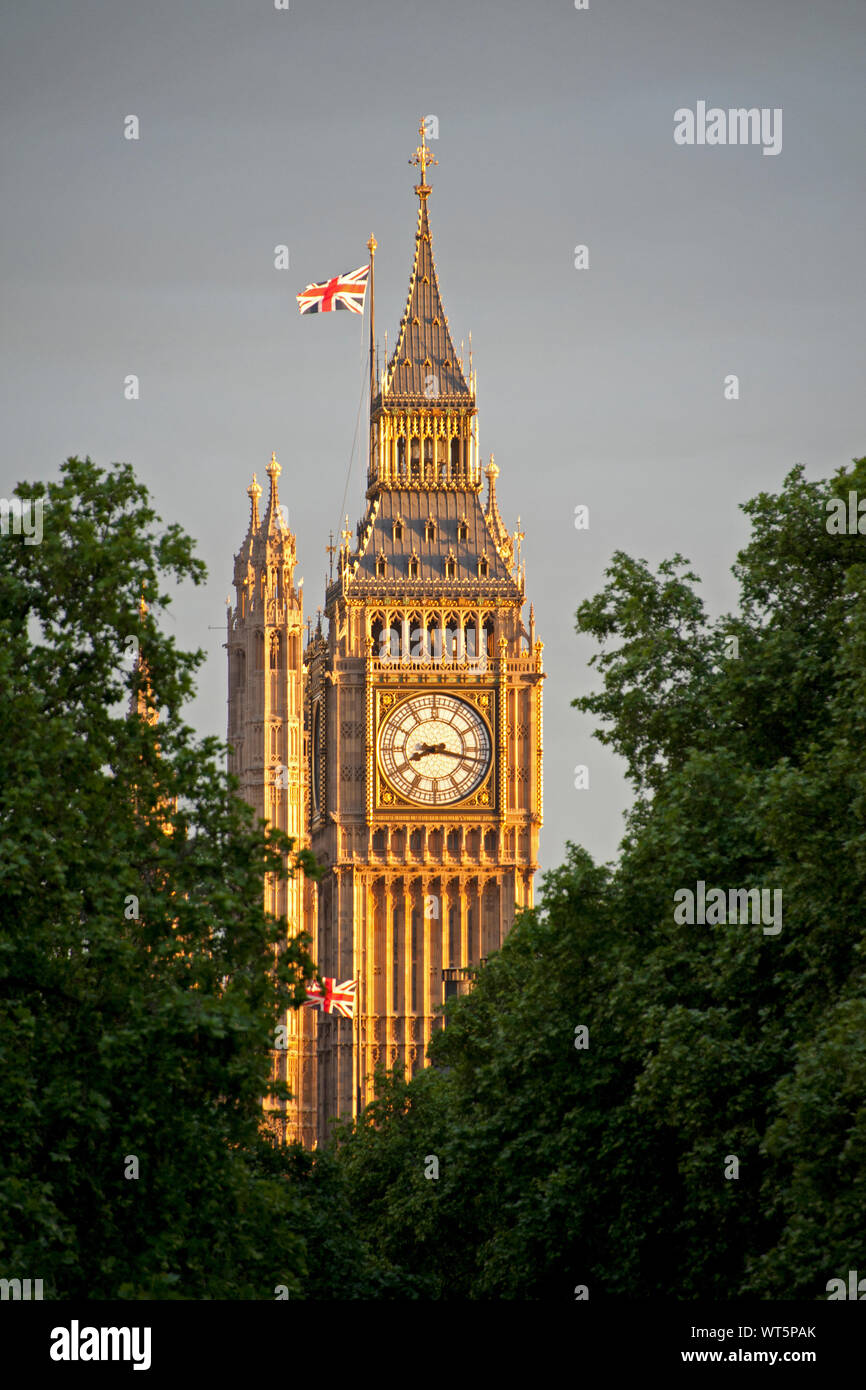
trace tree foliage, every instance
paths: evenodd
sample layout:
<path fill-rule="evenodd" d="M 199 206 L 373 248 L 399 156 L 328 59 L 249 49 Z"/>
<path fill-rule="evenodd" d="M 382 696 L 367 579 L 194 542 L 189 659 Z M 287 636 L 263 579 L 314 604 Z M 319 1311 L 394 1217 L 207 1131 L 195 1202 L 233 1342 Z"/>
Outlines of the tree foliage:
<path fill-rule="evenodd" d="M 263 875 L 284 873 L 292 842 L 255 824 L 217 764 L 222 751 L 216 740 L 197 741 L 179 714 L 204 654 L 180 652 L 155 619 L 170 601 L 167 580 L 200 582 L 205 573 L 189 539 L 174 525 L 163 527 L 128 465 L 109 471 L 72 457 L 56 483 L 16 489 L 45 508 L 41 545 L 11 534 L 0 540 L 0 1052 L 4 1083 L 0 1097 L 0 1262 L 7 1277 L 42 1277 L 48 1297 L 271 1297 L 278 1282 L 298 1292 L 305 1254 L 294 1220 L 297 1197 L 286 1177 L 274 1173 L 260 1125 L 276 1019 L 302 995 L 313 970 L 305 939 L 282 942 L 286 927 L 263 913 Z M 159 722 L 129 714 L 130 697 L 162 716 Z"/>
<path fill-rule="evenodd" d="M 864 992 L 866 633 L 866 539 L 826 531 L 827 500 L 866 494 L 866 459 L 827 482 L 811 482 L 795 467 L 778 495 L 761 494 L 744 507 L 753 532 L 735 567 L 741 594 L 738 612 L 710 621 L 687 561 L 677 555 L 653 574 L 644 561 L 614 555 L 603 591 L 578 609 L 578 629 L 597 638 L 601 690 L 574 703 L 601 721 L 598 736 L 621 755 L 636 789 L 618 864 L 601 869 L 576 845 L 561 868 L 545 876 L 538 910 L 522 913 L 502 948 L 477 975 L 471 995 L 448 1004 L 447 1025 L 430 1047 L 434 1066 L 409 1083 L 383 1077 L 379 1105 L 337 1149 L 370 1243 L 386 1259 L 403 1252 L 407 1269 L 425 1277 L 434 1297 L 572 1299 L 581 1284 L 595 1297 L 824 1297 L 827 1281 L 862 1265 L 861 1235 L 866 1209 L 866 998 Z M 781 891 L 782 921 L 778 934 L 758 924 L 680 925 L 673 918 L 674 893 L 702 882 L 714 888 Z M 439 1179 L 423 1177 L 428 1154 L 439 1155 Z M 589 1029 L 589 1047 L 574 1046 L 579 1025 Z"/>

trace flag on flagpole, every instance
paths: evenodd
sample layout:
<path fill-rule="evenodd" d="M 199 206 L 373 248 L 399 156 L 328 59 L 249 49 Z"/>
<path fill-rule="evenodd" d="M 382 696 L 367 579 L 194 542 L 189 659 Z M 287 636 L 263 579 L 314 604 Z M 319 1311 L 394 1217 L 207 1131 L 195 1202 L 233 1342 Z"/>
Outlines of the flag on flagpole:
<path fill-rule="evenodd" d="M 320 1008 L 325 1014 L 337 1013 L 344 1017 L 354 1018 L 357 993 L 357 980 L 351 980 L 337 984 L 333 977 L 323 977 L 324 989 L 316 982 L 312 982 L 306 986 L 307 997 L 303 1002 L 306 1007 Z"/>
<path fill-rule="evenodd" d="M 366 287 L 371 266 L 367 265 L 355 270 L 335 277 L 326 282 L 310 284 L 296 296 L 301 314 L 347 310 L 359 314 L 363 313 Z"/>

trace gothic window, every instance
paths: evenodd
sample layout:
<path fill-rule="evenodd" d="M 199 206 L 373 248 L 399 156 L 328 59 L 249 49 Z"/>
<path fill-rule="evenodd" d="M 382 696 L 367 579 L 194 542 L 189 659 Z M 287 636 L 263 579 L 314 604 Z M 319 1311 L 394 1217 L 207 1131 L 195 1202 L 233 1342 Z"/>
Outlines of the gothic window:
<path fill-rule="evenodd" d="M 425 466 L 433 464 L 433 453 L 434 447 L 433 438 L 427 437 L 424 442 L 424 458 Z"/>
<path fill-rule="evenodd" d="M 402 518 L 398 517 L 393 520 L 393 527 L 392 531 L 393 539 L 396 542 L 402 541 L 403 537 L 403 523 Z"/>
<path fill-rule="evenodd" d="M 399 472 L 405 472 L 406 460 L 406 442 L 404 437 L 397 440 L 397 467 Z"/>
<path fill-rule="evenodd" d="M 482 555 L 478 561 L 478 573 L 479 577 L 484 578 L 488 577 L 489 571 L 489 561 L 486 555 Z"/>
<path fill-rule="evenodd" d="M 445 579 L 452 579 L 456 578 L 457 573 L 456 558 L 450 553 L 449 555 L 445 560 Z"/>
<path fill-rule="evenodd" d="M 243 651 L 239 650 L 234 652 L 234 660 L 233 671 L 234 677 L 233 684 L 235 689 L 242 689 L 245 682 L 245 655 Z"/>
<path fill-rule="evenodd" d="M 411 968 L 411 1008 L 414 1013 L 418 1011 L 418 964 L 420 949 L 420 914 L 417 908 L 412 907 L 411 912 L 411 949 L 412 953 Z"/>
<path fill-rule="evenodd" d="M 411 440 L 410 449 L 410 478 L 415 479 L 420 479 L 420 440 L 416 437 Z"/>
<path fill-rule="evenodd" d="M 376 572 L 377 576 L 382 577 L 386 576 L 387 572 L 387 561 L 384 553 L 380 553 L 376 562 Z"/>
<path fill-rule="evenodd" d="M 485 833 L 484 844 L 485 854 L 489 856 L 495 856 L 497 847 L 497 833 L 493 830 L 489 830 Z"/>
<path fill-rule="evenodd" d="M 464 540 L 468 539 L 468 524 L 464 516 L 458 521 L 457 530 L 457 540 Z"/>
<path fill-rule="evenodd" d="M 255 634 L 254 642 L 255 656 L 255 670 L 263 670 L 265 665 L 264 656 L 264 648 L 265 642 L 263 632 L 259 631 Z"/>
<path fill-rule="evenodd" d="M 459 471 L 460 457 L 460 446 L 461 442 L 459 438 L 455 437 L 451 439 L 450 450 L 451 476 L 455 477 Z"/>
<path fill-rule="evenodd" d="M 412 556 L 408 561 L 408 577 L 412 579 L 417 579 L 419 575 L 419 560 L 417 556 Z"/>
<path fill-rule="evenodd" d="M 443 652 L 442 634 L 437 617 L 431 615 L 427 621 L 427 650 L 432 660 L 436 661 L 441 660 Z"/>
<path fill-rule="evenodd" d="M 430 542 L 434 541 L 436 537 L 436 521 L 431 517 L 425 522 L 425 541 Z"/>
<path fill-rule="evenodd" d="M 400 907 L 394 907 L 392 919 L 392 958 L 393 962 L 392 995 L 395 1011 L 400 1011 L 401 999 L 401 967 L 403 959 L 403 952 L 401 939 L 402 913 Z"/>

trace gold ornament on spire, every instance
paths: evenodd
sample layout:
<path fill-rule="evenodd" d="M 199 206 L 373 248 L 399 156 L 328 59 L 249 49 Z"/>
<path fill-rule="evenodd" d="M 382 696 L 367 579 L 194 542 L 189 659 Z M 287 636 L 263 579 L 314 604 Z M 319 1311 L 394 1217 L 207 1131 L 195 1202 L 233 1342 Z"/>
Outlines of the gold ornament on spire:
<path fill-rule="evenodd" d="M 415 166 L 419 166 L 421 170 L 421 184 L 415 187 L 421 197 L 421 190 L 429 191 L 429 186 L 426 181 L 426 168 L 430 165 L 438 165 L 438 159 L 434 158 L 426 143 L 426 135 L 425 122 L 423 117 L 419 124 L 419 134 L 421 138 L 421 143 L 410 158 L 409 163 Z"/>

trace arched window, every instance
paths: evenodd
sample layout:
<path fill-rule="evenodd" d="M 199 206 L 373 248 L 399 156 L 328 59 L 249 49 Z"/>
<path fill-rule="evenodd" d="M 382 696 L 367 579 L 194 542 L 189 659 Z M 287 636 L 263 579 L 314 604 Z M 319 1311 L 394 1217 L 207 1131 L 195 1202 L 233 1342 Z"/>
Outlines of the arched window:
<path fill-rule="evenodd" d="M 387 574 L 387 561 L 384 553 L 380 553 L 376 562 L 376 574 L 380 577 L 385 577 Z"/>
<path fill-rule="evenodd" d="M 421 616 L 416 612 L 408 615 L 409 631 L 409 651 L 403 655 L 408 655 L 415 659 L 420 659 L 424 651 L 424 630 L 421 624 Z"/>
<path fill-rule="evenodd" d="M 445 579 L 455 579 L 457 574 L 456 558 L 452 555 L 449 555 L 445 560 Z"/>
<path fill-rule="evenodd" d="M 458 521 L 457 530 L 457 540 L 464 540 L 468 539 L 468 524 L 464 516 Z"/>
<path fill-rule="evenodd" d="M 419 576 L 419 561 L 418 557 L 413 555 L 408 561 L 408 577 L 411 579 L 417 579 Z"/>

